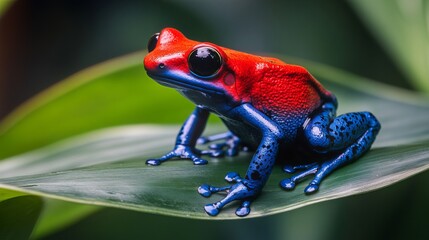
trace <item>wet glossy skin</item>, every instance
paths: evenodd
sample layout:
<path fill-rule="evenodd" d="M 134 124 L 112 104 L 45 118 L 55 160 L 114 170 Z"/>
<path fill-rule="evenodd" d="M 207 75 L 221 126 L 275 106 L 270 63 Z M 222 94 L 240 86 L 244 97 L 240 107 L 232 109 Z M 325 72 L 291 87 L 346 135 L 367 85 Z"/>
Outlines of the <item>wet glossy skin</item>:
<path fill-rule="evenodd" d="M 308 194 L 316 192 L 322 179 L 337 168 L 357 159 L 369 149 L 381 127 L 375 117 L 369 112 L 350 113 L 335 117 L 337 102 L 335 96 L 327 90 L 303 67 L 287 64 L 277 59 L 257 56 L 221 47 L 211 43 L 201 43 L 188 39 L 176 29 L 166 28 L 150 39 L 148 46 L 149 53 L 144 60 L 144 66 L 149 76 L 161 84 L 175 89 L 196 104 L 196 109 L 185 122 L 178 135 L 174 149 L 159 159 L 151 159 L 146 162 L 150 165 L 158 165 L 172 158 L 191 159 L 195 165 L 202 165 L 208 162 L 200 157 L 205 154 L 214 157 L 237 155 L 244 146 L 255 151 L 244 179 L 236 173 L 228 173 L 225 178 L 232 185 L 220 188 L 204 184 L 197 189 L 200 194 L 208 198 L 214 192 L 227 191 L 226 197 L 218 202 L 206 205 L 204 209 L 211 216 L 217 215 L 224 205 L 238 199 L 242 203 L 235 213 L 239 216 L 245 216 L 250 213 L 250 204 L 261 192 L 271 172 L 280 151 L 289 152 L 299 149 L 303 156 L 309 156 L 304 152 L 310 152 L 318 158 L 301 162 L 294 166 L 288 165 L 283 169 L 289 173 L 304 170 L 298 174 L 284 180 L 279 184 L 286 190 L 294 189 L 296 183 L 308 175 L 316 175 L 304 191 Z M 200 137 L 210 113 L 218 114 L 229 130 L 226 134 L 208 137 Z M 225 139 L 225 143 L 214 145 L 211 150 L 200 151 L 195 147 L 197 143 L 206 143 Z"/>

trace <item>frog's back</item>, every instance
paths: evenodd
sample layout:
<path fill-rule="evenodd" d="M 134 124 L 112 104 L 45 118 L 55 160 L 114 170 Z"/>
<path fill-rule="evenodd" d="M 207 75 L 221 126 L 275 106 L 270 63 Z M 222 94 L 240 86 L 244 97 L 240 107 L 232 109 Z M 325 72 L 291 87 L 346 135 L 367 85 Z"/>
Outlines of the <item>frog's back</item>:
<path fill-rule="evenodd" d="M 300 66 L 286 64 L 278 60 L 278 62 L 270 62 L 273 64 L 267 64 L 263 74 L 263 78 L 259 81 L 255 82 L 252 88 L 252 105 L 279 124 L 288 136 L 287 141 L 294 141 L 296 137 L 298 129 L 302 126 L 307 117 L 324 103 L 328 101 L 336 102 L 334 95 L 328 91 L 304 68 Z"/>

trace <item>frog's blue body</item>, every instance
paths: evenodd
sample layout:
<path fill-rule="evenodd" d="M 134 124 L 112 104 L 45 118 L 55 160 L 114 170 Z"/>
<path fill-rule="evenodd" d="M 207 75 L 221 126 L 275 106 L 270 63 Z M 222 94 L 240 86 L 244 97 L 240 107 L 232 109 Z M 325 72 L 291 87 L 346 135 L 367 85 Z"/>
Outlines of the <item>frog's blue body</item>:
<path fill-rule="evenodd" d="M 236 173 L 228 173 L 225 178 L 232 186 L 216 187 L 204 184 L 197 189 L 201 195 L 207 197 L 216 192 L 225 191 L 229 194 L 219 202 L 206 205 L 204 210 L 211 216 L 217 215 L 224 205 L 235 200 L 242 200 L 241 205 L 235 213 L 239 216 L 246 216 L 250 211 L 250 204 L 262 190 L 281 151 L 289 153 L 296 152 L 305 157 L 317 158 L 304 160 L 295 165 L 288 165 L 283 169 L 290 174 L 298 170 L 304 171 L 283 180 L 280 184 L 285 190 L 292 190 L 297 182 L 311 174 L 316 175 L 305 189 L 305 193 L 309 194 L 317 191 L 322 180 L 334 170 L 357 159 L 369 149 L 380 129 L 380 124 L 370 112 L 349 113 L 336 117 L 337 102 L 335 96 L 326 90 L 303 68 L 285 64 L 279 60 L 254 56 L 219 47 L 208 43 L 201 44 L 187 39 L 175 29 L 165 29 L 149 41 L 149 53 L 144 62 L 148 74 L 160 83 L 176 89 L 198 106 L 185 122 L 177 137 L 175 147 L 171 152 L 158 159 L 151 159 L 146 162 L 150 165 L 158 165 L 167 160 L 176 157 L 192 160 L 195 165 L 207 164 L 206 160 L 200 158 L 201 154 L 215 157 L 236 155 L 243 146 L 255 151 L 244 179 Z M 210 113 L 216 113 L 222 120 L 230 131 L 224 134 L 200 138 Z M 225 138 L 225 143 L 212 146 L 210 150 L 201 151 L 196 149 L 196 144 L 217 141 Z"/>

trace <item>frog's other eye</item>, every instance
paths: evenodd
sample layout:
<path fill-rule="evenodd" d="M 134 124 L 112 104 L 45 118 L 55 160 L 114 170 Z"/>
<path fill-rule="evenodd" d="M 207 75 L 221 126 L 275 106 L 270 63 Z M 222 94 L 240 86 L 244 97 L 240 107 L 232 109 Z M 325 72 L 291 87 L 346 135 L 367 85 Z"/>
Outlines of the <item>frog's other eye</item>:
<path fill-rule="evenodd" d="M 158 41 L 159 35 L 159 33 L 157 33 L 152 36 L 151 37 L 148 42 L 147 46 L 148 52 L 150 52 L 154 50 Z"/>
<path fill-rule="evenodd" d="M 190 71 L 194 74 L 199 77 L 206 78 L 212 77 L 216 75 L 222 66 L 222 59 L 220 53 L 216 49 L 206 46 L 202 46 L 204 47 L 199 47 L 195 49 L 189 54 L 188 61 Z"/>

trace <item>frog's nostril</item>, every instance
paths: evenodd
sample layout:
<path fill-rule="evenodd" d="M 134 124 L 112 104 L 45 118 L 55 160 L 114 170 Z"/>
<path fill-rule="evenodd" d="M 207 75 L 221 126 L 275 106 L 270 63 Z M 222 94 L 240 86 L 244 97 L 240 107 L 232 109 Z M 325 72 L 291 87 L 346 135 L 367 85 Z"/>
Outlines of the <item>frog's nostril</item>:
<path fill-rule="evenodd" d="M 164 63 L 160 63 L 158 66 L 159 69 L 164 69 L 165 68 L 165 64 Z"/>

